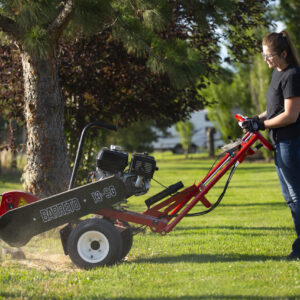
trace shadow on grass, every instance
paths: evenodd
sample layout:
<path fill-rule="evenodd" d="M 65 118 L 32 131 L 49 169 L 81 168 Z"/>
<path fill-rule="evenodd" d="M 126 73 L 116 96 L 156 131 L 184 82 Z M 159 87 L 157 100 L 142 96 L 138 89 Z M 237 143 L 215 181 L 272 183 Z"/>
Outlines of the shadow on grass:
<path fill-rule="evenodd" d="M 221 203 L 220 205 L 224 206 L 225 207 L 248 207 L 257 206 L 262 207 L 262 206 L 279 207 L 288 207 L 286 203 L 284 200 L 281 202 L 272 202 L 254 203 L 239 203 L 233 204 Z"/>
<path fill-rule="evenodd" d="M 75 298 L 73 297 L 66 297 L 62 298 L 61 296 L 40 296 L 31 297 L 33 296 L 26 296 L 26 292 L 21 293 L 15 292 L 0 292 L 0 299 L 17 299 L 15 300 L 24 299 L 29 299 L 48 300 L 57 300 L 62 299 L 66 300 L 70 299 L 70 300 Z M 91 299 L 104 299 L 106 298 L 101 298 L 93 297 Z M 87 299 L 86 297 L 85 299 Z M 111 297 L 110 299 L 112 299 Z M 117 297 L 116 299 L 118 299 Z M 119 299 L 121 299 L 120 297 Z M 129 297 L 128 299 L 130 299 Z M 133 297 L 132 299 L 134 299 Z"/>
<path fill-rule="evenodd" d="M 254 182 L 255 183 L 251 185 L 249 184 L 245 185 L 235 184 L 230 185 L 231 189 L 236 189 L 234 190 L 241 189 L 250 189 L 256 192 L 257 191 L 259 192 L 266 189 L 266 185 L 260 186 L 259 186 Z M 277 179 L 272 182 L 272 185 L 271 187 L 271 184 L 268 184 L 268 188 L 271 188 L 273 186 L 273 188 L 277 188 L 279 183 L 278 183 Z M 218 186 L 219 189 L 223 188 L 221 187 L 223 186 Z"/>
<path fill-rule="evenodd" d="M 300 299 L 300 295 L 294 296 L 266 296 L 232 295 L 207 295 L 185 296 L 168 296 L 164 297 L 160 296 L 152 297 L 128 297 L 124 296 L 120 297 L 112 297 L 98 296 L 87 296 L 83 298 L 87 300 L 91 299 L 96 300 L 139 300 L 137 299 L 144 300 L 195 300 L 199 299 L 212 300 L 231 299 L 256 300 L 273 300 L 278 299 L 291 300 L 295 300 Z M 51 300 L 65 299 L 64 300 L 74 299 L 74 296 L 67 296 L 63 298 L 60 296 L 44 296 L 31 298 L 27 298 L 26 295 L 21 295 L 17 293 L 13 292 L 8 293 L 4 292 L 0 292 L 0 297 L 3 297 L 3 299 L 23 299 L 24 296 L 27 299 Z M 80 297 L 79 299 L 84 299 Z"/>
<path fill-rule="evenodd" d="M 234 190 L 241 189 L 251 189 L 256 191 L 258 187 L 257 186 L 256 184 L 251 185 L 249 184 L 245 185 L 234 184 L 230 185 L 229 184 L 229 189 L 236 189 Z M 225 183 L 224 182 L 214 186 L 211 188 L 215 191 L 223 191 Z M 273 187 L 274 186 L 276 188 L 278 187 L 278 183 L 274 181 Z M 263 190 L 266 187 L 262 187 Z M 269 187 L 271 187 L 270 184 Z"/>
<path fill-rule="evenodd" d="M 197 296 L 193 296 L 165 297 L 145 297 L 141 298 L 127 297 L 122 297 L 110 298 L 108 299 L 115 300 L 133 300 L 135 299 L 152 300 L 196 300 L 200 299 L 211 300 L 234 299 L 253 300 L 273 300 L 278 299 L 291 300 L 295 300 L 300 299 L 300 295 L 298 296 L 292 296 L 288 297 L 284 296 L 255 296 L 235 295 L 201 295 Z M 105 298 L 103 299 L 107 299 L 109 298 Z"/>
<path fill-rule="evenodd" d="M 254 255 L 247 255 L 235 254 L 231 255 L 205 254 L 183 254 L 185 255 L 170 256 L 154 257 L 148 258 L 144 258 L 136 259 L 127 263 L 147 263 L 170 264 L 183 262 L 186 263 L 210 263 L 239 262 L 259 262 L 272 260 L 275 261 L 284 261 L 284 257 L 280 256 L 276 256 Z"/>
<path fill-rule="evenodd" d="M 280 297 L 273 296 L 267 297 L 269 296 L 255 296 L 235 295 L 201 295 L 197 296 L 190 296 L 168 297 L 146 297 L 140 298 L 128 297 L 124 297 L 110 298 L 108 299 L 115 300 L 131 300 L 135 299 L 152 300 L 159 300 L 157 299 L 166 300 L 195 300 L 199 299 L 212 300 L 233 299 L 254 300 L 272 300 L 278 299 L 291 300 L 295 300 L 300 299 L 300 295 L 298 296 L 285 297 L 280 296 Z"/>
<path fill-rule="evenodd" d="M 22 172 L 17 170 L 15 171 L 2 169 L 0 173 L 0 181 L 2 181 L 4 183 L 8 182 L 15 183 L 20 183 L 20 179 L 22 174 Z"/>
<path fill-rule="evenodd" d="M 232 234 L 234 233 L 230 231 L 234 231 L 238 230 L 243 232 L 234 232 L 243 235 L 249 235 L 253 236 L 258 235 L 265 235 L 267 231 L 268 232 L 272 233 L 278 231 L 278 234 L 283 232 L 281 231 L 288 231 L 292 233 L 295 232 L 295 228 L 284 226 L 286 227 L 254 227 L 232 226 L 192 226 L 190 227 L 177 227 L 174 231 L 174 233 L 179 232 L 183 234 L 185 233 L 183 232 L 189 233 L 189 231 L 200 230 L 198 231 L 205 230 L 212 230 L 210 229 L 225 230 L 229 232 L 220 234 Z M 263 231 L 265 232 L 258 233 L 252 232 L 255 231 Z"/>
<path fill-rule="evenodd" d="M 254 166 L 250 164 L 244 164 L 240 166 L 239 169 L 242 173 L 243 170 L 245 172 L 249 170 L 259 170 L 261 172 L 265 171 L 267 172 L 272 171 L 276 171 L 275 165 L 274 164 L 264 165 L 265 166 L 260 165 L 256 165 Z"/>

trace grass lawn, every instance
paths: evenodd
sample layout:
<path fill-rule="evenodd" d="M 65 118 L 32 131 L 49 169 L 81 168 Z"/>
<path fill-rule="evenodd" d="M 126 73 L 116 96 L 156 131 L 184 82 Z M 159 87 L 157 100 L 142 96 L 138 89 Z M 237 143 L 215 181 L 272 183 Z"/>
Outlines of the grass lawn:
<path fill-rule="evenodd" d="M 163 237 L 148 230 L 143 234 L 135 235 L 133 246 L 126 261 L 114 266 L 101 268 L 88 271 L 77 269 L 63 253 L 57 230 L 35 237 L 23 248 L 27 259 L 15 261 L 3 255 L 0 264 L 0 299 L 113 299 L 117 300 L 150 299 L 178 299 L 182 300 L 203 299 L 213 300 L 220 299 L 300 299 L 300 261 L 289 262 L 284 260 L 284 256 L 288 254 L 295 236 L 290 212 L 281 195 L 274 165 L 270 163 L 255 162 L 243 162 L 236 171 L 221 205 L 208 215 L 192 218 L 184 218 L 173 231 Z M 167 153 L 157 154 L 159 170 L 155 174 L 155 179 L 167 186 L 181 180 L 187 186 L 202 179 L 214 161 L 197 154 L 187 160 L 180 156 L 173 156 Z M 145 196 L 129 199 L 130 210 L 142 212 L 145 208 L 144 200 L 162 189 L 154 180 L 150 192 Z M 0 178 L 0 191 L 16 189 L 21 189 L 19 182 L 13 178 L 6 178 L 3 174 Z M 206 197 L 213 203 L 222 192 L 227 175 Z M 201 209 L 199 204 L 193 212 Z"/>

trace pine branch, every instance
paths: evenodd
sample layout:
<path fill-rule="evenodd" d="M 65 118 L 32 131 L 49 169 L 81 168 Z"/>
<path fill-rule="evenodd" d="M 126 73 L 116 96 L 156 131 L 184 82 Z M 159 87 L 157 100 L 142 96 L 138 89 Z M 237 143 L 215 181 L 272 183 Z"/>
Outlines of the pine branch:
<path fill-rule="evenodd" d="M 12 20 L 11 19 L 4 16 L 0 14 L 0 29 L 7 34 L 15 39 L 19 40 L 20 38 L 19 27 L 18 29 L 17 23 Z"/>
<path fill-rule="evenodd" d="M 48 31 L 49 36 L 54 40 L 58 40 L 65 27 L 66 27 L 71 19 L 71 15 L 74 5 L 74 1 L 72 0 L 67 0 L 65 4 L 62 4 L 63 7 L 58 15 L 50 25 Z"/>

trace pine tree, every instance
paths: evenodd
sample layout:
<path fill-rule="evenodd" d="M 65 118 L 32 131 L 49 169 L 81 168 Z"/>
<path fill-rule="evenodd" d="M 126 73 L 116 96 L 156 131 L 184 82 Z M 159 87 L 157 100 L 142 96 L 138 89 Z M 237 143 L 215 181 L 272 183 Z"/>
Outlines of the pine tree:
<path fill-rule="evenodd" d="M 19 49 L 23 67 L 24 89 L 24 111 L 27 133 L 27 164 L 23 175 L 25 189 L 41 197 L 62 191 L 66 188 L 70 173 L 67 156 L 67 147 L 64 134 L 64 100 L 61 93 L 56 62 L 58 42 L 64 34 L 70 36 L 82 33 L 89 35 L 111 27 L 114 39 L 120 39 L 130 52 L 140 56 L 147 56 L 147 66 L 155 73 L 166 73 L 175 87 L 190 87 L 197 83 L 201 85 L 208 73 L 214 72 L 215 66 L 219 61 L 218 53 L 221 34 L 217 32 L 218 26 L 223 28 L 231 43 L 232 52 L 239 58 L 245 56 L 245 47 L 251 52 L 257 48 L 255 37 L 249 33 L 249 29 L 264 23 L 263 13 L 268 0 L 231 1 L 202 1 L 188 0 L 184 1 L 164 0 L 125 0 L 119 1 L 115 0 L 31 0 L 23 1 L 8 0 L 0 2 L 0 28 Z M 179 99 L 181 103 L 185 105 L 184 99 Z"/>

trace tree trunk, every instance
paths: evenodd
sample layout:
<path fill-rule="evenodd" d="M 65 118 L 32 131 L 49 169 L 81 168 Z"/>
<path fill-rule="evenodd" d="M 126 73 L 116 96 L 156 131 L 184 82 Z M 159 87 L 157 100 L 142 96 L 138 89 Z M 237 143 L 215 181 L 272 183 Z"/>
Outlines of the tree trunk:
<path fill-rule="evenodd" d="M 17 156 L 16 143 L 15 141 L 16 137 L 17 125 L 15 121 L 16 120 L 10 120 L 9 125 L 10 135 L 10 139 L 11 163 L 10 168 L 13 169 L 17 169 Z"/>
<path fill-rule="evenodd" d="M 23 175 L 24 185 L 26 190 L 41 198 L 63 191 L 67 188 L 70 175 L 70 171 L 67 154 L 67 147 L 64 132 L 64 103 L 59 86 L 59 82 L 57 69 L 54 57 L 45 59 L 36 56 L 32 56 L 25 52 L 21 54 L 22 59 L 24 82 L 24 98 L 25 106 L 24 110 L 26 123 L 27 137 L 27 146 L 26 150 L 27 158 L 27 163 Z"/>
<path fill-rule="evenodd" d="M 216 131 L 214 127 L 209 127 L 206 129 L 207 143 L 208 153 L 209 157 L 213 157 L 215 156 L 214 139 L 214 135 Z"/>
<path fill-rule="evenodd" d="M 184 150 L 185 158 L 188 159 L 189 149 L 189 147 L 185 147 Z"/>

